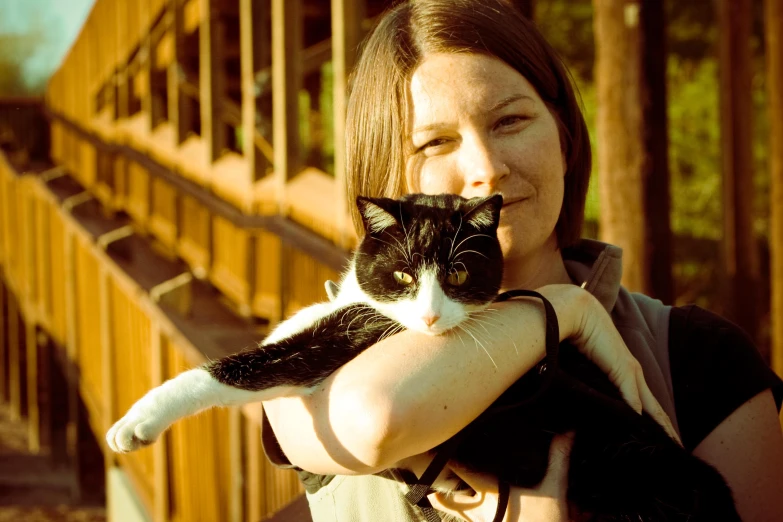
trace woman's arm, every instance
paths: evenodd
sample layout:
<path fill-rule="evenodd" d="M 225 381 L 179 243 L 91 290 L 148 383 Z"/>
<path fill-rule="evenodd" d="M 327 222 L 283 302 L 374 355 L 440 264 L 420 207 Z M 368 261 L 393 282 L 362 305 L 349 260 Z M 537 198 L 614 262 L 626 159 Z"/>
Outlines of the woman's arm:
<path fill-rule="evenodd" d="M 480 338 L 489 355 L 468 336 L 447 335 L 432 337 L 407 330 L 372 346 L 326 379 L 316 391 L 305 397 L 283 398 L 265 402 L 264 408 L 282 449 L 291 462 L 309 471 L 324 474 L 365 474 L 385 469 L 403 458 L 426 451 L 446 440 L 473 420 L 519 377 L 535 365 L 544 355 L 543 309 L 533 303 L 498 303 L 492 320 L 499 326 L 481 332 Z"/>
<path fill-rule="evenodd" d="M 780 422 L 771 391 L 766 390 L 743 404 L 712 431 L 694 450 L 693 454 L 713 465 L 723 475 L 733 492 L 735 503 L 742 519 L 747 522 L 764 521 L 777 521 L 783 519 L 783 437 Z"/>
<path fill-rule="evenodd" d="M 514 382 L 541 360 L 545 352 L 543 308 L 537 300 L 521 300 L 493 305 L 497 312 L 487 315 L 492 324 L 472 327 L 478 342 L 466 335 L 451 334 L 433 337 L 406 331 L 374 345 L 326 379 L 318 389 L 306 397 L 284 398 L 266 402 L 264 406 L 281 447 L 291 462 L 309 471 L 322 474 L 366 474 L 390 467 L 401 459 L 424 452 L 453 436 L 479 415 Z M 641 405 L 663 423 L 668 421 L 644 382 L 638 362 L 631 356 L 604 309 L 589 293 L 573 285 L 553 285 L 540 290 L 552 302 L 558 317 L 561 339 L 569 338 L 605 371 L 635 409 L 641 412 Z"/>

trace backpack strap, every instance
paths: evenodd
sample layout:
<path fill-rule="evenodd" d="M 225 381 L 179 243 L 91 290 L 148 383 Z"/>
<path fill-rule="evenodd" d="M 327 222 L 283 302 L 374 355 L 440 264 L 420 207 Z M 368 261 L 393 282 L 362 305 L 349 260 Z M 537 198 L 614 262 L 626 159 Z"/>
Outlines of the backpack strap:
<path fill-rule="evenodd" d="M 546 354 L 544 360 L 537 365 L 538 372 L 543 378 L 541 385 L 534 395 L 520 402 L 486 410 L 470 425 L 479 425 L 482 419 L 499 414 L 535 400 L 548 389 L 558 365 L 559 339 L 559 327 L 556 314 L 550 302 L 540 293 L 530 290 L 512 290 L 499 294 L 494 302 L 500 302 L 519 297 L 535 297 L 542 300 L 545 311 L 545 338 Z M 401 475 L 410 489 L 405 498 L 412 504 L 418 506 L 422 511 L 428 522 L 440 522 L 440 517 L 425 495 L 432 491 L 432 485 L 456 451 L 471 426 L 468 426 L 439 447 L 432 461 L 420 478 L 409 470 L 400 470 Z M 493 522 L 501 522 L 507 509 L 511 487 L 506 481 L 498 480 L 499 493 L 497 510 Z"/>

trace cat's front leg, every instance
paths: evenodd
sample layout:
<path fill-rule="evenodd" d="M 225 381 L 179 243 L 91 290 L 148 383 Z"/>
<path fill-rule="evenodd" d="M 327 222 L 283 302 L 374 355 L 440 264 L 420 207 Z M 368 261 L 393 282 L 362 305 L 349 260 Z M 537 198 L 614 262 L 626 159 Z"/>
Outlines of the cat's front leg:
<path fill-rule="evenodd" d="M 220 383 L 205 369 L 198 368 L 187 371 L 151 390 L 134 404 L 126 414 L 111 427 L 106 436 L 107 443 L 114 452 L 124 453 L 133 451 L 153 443 L 171 424 L 180 419 L 211 407 L 218 406 L 239 405 L 259 400 L 259 393 L 240 389 Z"/>

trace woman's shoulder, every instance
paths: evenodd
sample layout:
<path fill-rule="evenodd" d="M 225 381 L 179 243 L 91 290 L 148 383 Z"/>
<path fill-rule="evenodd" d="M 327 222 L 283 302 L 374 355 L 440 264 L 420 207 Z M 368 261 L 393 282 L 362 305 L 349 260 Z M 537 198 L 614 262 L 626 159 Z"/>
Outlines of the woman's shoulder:
<path fill-rule="evenodd" d="M 783 400 L 783 382 L 770 368 L 747 333 L 730 321 L 714 313 L 694 305 L 671 308 L 669 330 L 669 356 L 676 411 L 685 448 L 693 449 L 716 427 L 740 406 L 766 389 L 772 389 L 779 409 Z"/>

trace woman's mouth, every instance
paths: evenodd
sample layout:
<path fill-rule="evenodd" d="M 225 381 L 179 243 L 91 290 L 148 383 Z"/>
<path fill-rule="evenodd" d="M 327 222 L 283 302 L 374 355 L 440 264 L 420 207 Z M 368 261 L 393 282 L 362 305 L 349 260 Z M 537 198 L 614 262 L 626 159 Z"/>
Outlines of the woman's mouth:
<path fill-rule="evenodd" d="M 529 198 L 513 198 L 503 203 L 502 210 L 505 210 L 512 206 L 525 201 Z"/>

